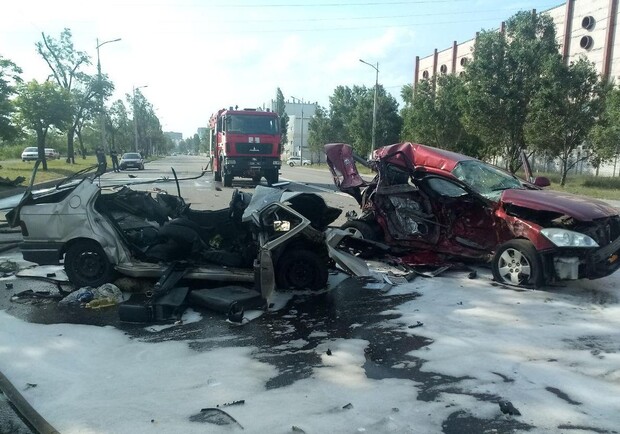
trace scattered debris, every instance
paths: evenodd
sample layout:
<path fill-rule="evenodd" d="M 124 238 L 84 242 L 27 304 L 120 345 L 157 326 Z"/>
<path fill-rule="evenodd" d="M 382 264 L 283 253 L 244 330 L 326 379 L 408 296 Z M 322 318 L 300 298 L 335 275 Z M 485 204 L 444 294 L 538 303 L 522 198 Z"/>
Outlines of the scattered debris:
<path fill-rule="evenodd" d="M 352 409 L 353 407 L 354 406 L 350 403 L 349 403 L 345 405 L 341 408 L 346 409 Z"/>
<path fill-rule="evenodd" d="M 419 321 L 416 322 L 418 323 L 411 325 L 409 325 L 408 328 L 410 328 L 410 329 L 419 327 L 423 326 L 423 323 Z"/>
<path fill-rule="evenodd" d="M 26 383 L 26 386 L 24 390 L 26 390 L 37 387 L 37 384 L 35 383 Z"/>
<path fill-rule="evenodd" d="M 468 278 L 471 279 L 476 279 L 477 277 L 477 272 L 478 271 L 474 270 L 472 271 L 468 274 Z"/>
<path fill-rule="evenodd" d="M 440 267 L 439 267 L 434 270 L 430 271 L 419 271 L 414 269 L 414 272 L 420 276 L 428 278 L 432 278 L 437 276 L 443 273 L 448 270 L 453 266 L 451 265 L 445 265 Z"/>
<path fill-rule="evenodd" d="M 211 423 L 212 424 L 221 426 L 228 425 L 235 425 L 242 429 L 244 429 L 242 425 L 235 419 L 226 412 L 218 408 L 205 408 L 200 410 L 200 413 L 190 416 L 189 420 L 193 422 Z"/>
<path fill-rule="evenodd" d="M 504 414 L 520 416 L 521 414 L 518 409 L 516 409 L 510 401 L 501 400 L 498 402 L 501 412 Z"/>
<path fill-rule="evenodd" d="M 13 283 L 6 283 L 5 286 L 7 290 L 13 289 Z M 5 277 L 7 276 L 3 276 L 1 277 Z"/>
<path fill-rule="evenodd" d="M 18 271 L 19 270 L 19 266 L 14 261 L 6 260 L 1 262 L 0 263 L 0 273 L 14 273 Z"/>
<path fill-rule="evenodd" d="M 40 290 L 36 291 L 31 289 L 28 289 L 15 294 L 11 297 L 11 301 L 16 301 L 24 299 L 48 299 L 52 300 L 57 299 L 59 300 L 62 299 L 62 294 L 53 292 L 46 290 Z"/>
<path fill-rule="evenodd" d="M 4 186 L 15 187 L 23 183 L 26 179 L 25 177 L 21 176 L 17 176 L 16 178 L 12 180 L 7 177 L 0 177 L 0 185 Z"/>
<path fill-rule="evenodd" d="M 301 428 L 297 426 L 293 425 L 291 429 L 293 432 L 305 434 L 305 431 Z"/>
<path fill-rule="evenodd" d="M 328 348 L 326 352 L 327 355 L 330 356 L 332 355 L 332 353 L 331 349 Z"/>
<path fill-rule="evenodd" d="M 107 283 L 96 288 L 88 287 L 84 287 L 72 292 L 59 302 L 60 305 L 79 305 L 92 308 L 97 307 L 101 307 L 115 305 L 123 301 L 123 295 L 119 288 L 113 284 Z"/>
<path fill-rule="evenodd" d="M 236 400 L 238 401 L 233 401 L 229 403 L 225 403 L 221 405 L 221 407 L 223 407 L 241 405 L 245 404 L 245 400 Z M 220 405 L 215 406 L 219 408 L 220 406 Z"/>

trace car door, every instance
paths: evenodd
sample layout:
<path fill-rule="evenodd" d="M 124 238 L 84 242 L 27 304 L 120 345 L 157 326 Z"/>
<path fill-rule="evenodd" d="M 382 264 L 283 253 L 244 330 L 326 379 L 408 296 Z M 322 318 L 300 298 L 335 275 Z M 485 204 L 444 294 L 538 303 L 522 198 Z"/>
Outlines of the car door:
<path fill-rule="evenodd" d="M 436 175 L 429 175 L 420 180 L 421 187 L 429 198 L 434 217 L 437 221 L 440 232 L 437 242 L 439 250 L 466 255 L 492 251 L 498 242 L 498 224 L 493 212 L 496 204 L 475 193 L 459 181 Z"/>

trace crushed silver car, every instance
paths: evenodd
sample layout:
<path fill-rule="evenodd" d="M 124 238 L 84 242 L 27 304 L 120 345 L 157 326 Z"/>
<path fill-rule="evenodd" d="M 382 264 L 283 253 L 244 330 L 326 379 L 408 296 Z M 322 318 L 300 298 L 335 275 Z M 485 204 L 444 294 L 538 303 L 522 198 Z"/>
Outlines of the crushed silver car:
<path fill-rule="evenodd" d="M 254 282 L 266 299 L 276 287 L 283 289 L 320 289 L 326 286 L 330 260 L 324 231 L 340 214 L 342 210 L 327 206 L 322 197 L 312 193 L 288 192 L 259 185 L 252 194 L 234 190 L 229 208 L 218 210 L 193 210 L 181 197 L 161 192 L 138 191 L 122 185 L 103 188 L 98 185 L 99 172 L 87 171 L 79 172 L 48 190 L 33 191 L 32 186 L 37 169 L 36 165 L 31 182 L 20 203 L 6 216 L 12 227 L 21 227 L 23 238 L 21 248 L 24 259 L 41 265 L 63 263 L 69 279 L 76 287 L 97 286 L 112 281 L 120 274 L 135 277 L 159 278 L 173 262 L 183 261 L 187 269 L 183 278 L 228 282 Z"/>

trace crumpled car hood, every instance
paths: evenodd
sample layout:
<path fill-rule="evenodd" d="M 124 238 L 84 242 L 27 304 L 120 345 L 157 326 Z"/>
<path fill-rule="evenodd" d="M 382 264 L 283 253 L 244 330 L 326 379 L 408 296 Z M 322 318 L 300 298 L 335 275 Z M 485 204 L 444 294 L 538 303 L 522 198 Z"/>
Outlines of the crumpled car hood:
<path fill-rule="evenodd" d="M 590 221 L 615 215 L 618 215 L 619 211 L 605 202 L 595 199 L 556 191 L 546 190 L 522 190 L 513 189 L 504 191 L 501 197 L 501 202 L 535 210 L 556 212 L 570 216 L 580 221 Z"/>

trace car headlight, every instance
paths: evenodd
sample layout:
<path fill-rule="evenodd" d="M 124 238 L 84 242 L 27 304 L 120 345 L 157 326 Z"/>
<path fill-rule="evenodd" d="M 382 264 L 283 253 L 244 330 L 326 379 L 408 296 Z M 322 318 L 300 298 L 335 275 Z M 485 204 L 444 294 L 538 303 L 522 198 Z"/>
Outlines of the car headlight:
<path fill-rule="evenodd" d="M 581 233 L 557 228 L 546 228 L 541 230 L 541 233 L 555 245 L 558 247 L 575 247 L 592 248 L 599 247 L 597 242 L 589 236 Z"/>

